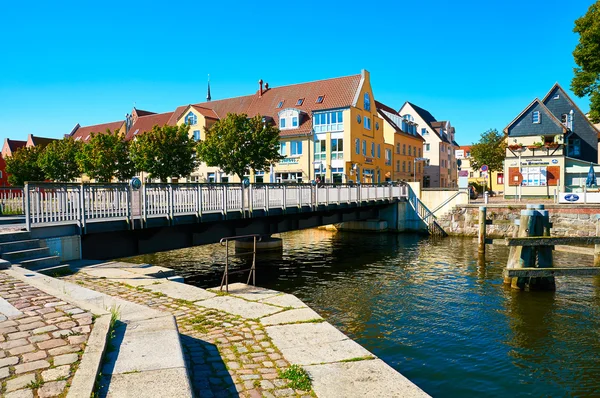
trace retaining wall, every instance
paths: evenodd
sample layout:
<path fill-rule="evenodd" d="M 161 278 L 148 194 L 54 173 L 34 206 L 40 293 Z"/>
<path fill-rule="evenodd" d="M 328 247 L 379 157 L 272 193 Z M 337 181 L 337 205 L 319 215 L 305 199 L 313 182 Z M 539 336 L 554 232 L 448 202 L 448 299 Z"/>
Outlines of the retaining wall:
<path fill-rule="evenodd" d="M 584 207 L 580 205 L 545 205 L 545 209 L 550 212 L 550 220 L 553 224 L 551 232 L 552 236 L 596 236 L 597 215 L 600 214 L 600 205 L 588 205 Z M 445 230 L 448 235 L 459 236 L 478 236 L 478 217 L 479 205 L 464 205 L 455 207 L 452 211 L 438 218 L 438 224 Z M 525 204 L 517 205 L 487 205 L 487 220 L 492 220 L 493 224 L 487 226 L 487 236 L 493 238 L 511 237 L 517 228 L 514 223 L 514 219 L 519 219 L 521 210 L 525 209 Z"/>

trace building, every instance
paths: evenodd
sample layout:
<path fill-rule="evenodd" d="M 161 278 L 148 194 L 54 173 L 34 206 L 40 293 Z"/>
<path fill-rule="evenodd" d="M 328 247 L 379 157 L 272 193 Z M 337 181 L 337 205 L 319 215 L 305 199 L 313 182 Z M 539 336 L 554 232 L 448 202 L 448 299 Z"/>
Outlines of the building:
<path fill-rule="evenodd" d="M 437 121 L 430 112 L 407 101 L 398 112 L 408 122 L 415 125 L 418 133 L 424 138 L 423 149 L 423 157 L 430 159 L 428 164 L 425 168 L 422 183 L 423 187 L 457 187 L 457 178 L 458 178 L 455 152 L 458 146 L 455 140 L 455 128 L 451 125 L 449 121 Z"/>
<path fill-rule="evenodd" d="M 10 186 L 9 185 L 8 180 L 8 176 L 6 172 L 6 163 L 2 155 L 0 153 L 0 187 Z"/>
<path fill-rule="evenodd" d="M 422 151 L 425 140 L 417 131 L 417 125 L 402 117 L 392 108 L 380 102 L 376 101 L 377 110 L 383 121 L 384 139 L 387 144 L 392 144 L 392 181 L 422 181 L 426 161 L 416 159 L 422 159 Z"/>
<path fill-rule="evenodd" d="M 91 137 L 91 133 L 98 134 L 103 134 L 108 131 L 113 132 L 115 131 L 124 132 L 125 126 L 125 121 L 117 121 L 113 122 L 87 126 L 82 127 L 78 123 L 68 135 L 76 141 L 87 142 Z"/>
<path fill-rule="evenodd" d="M 26 143 L 26 147 L 39 147 L 43 148 L 49 144 L 54 141 L 57 141 L 57 139 L 40 137 L 29 134 Z"/>
<path fill-rule="evenodd" d="M 3 145 L 2 152 L 2 156 L 5 160 L 8 157 L 12 156 L 13 153 L 20 148 L 24 147 L 27 145 L 27 141 L 12 140 L 8 138 L 6 138 Z"/>
<path fill-rule="evenodd" d="M 174 113 L 178 124 L 190 122 L 190 134 L 199 139 L 203 138 L 204 130 L 217 120 L 224 117 L 229 113 L 243 113 L 251 117 L 261 115 L 267 123 L 274 123 L 280 128 L 281 140 L 280 152 L 285 158 L 273 166 L 271 170 L 252 172 L 248 177 L 254 182 L 308 182 L 318 179 L 331 183 L 359 182 L 364 183 L 377 183 L 392 179 L 392 146 L 384 141 L 383 120 L 378 113 L 370 82 L 370 73 L 363 69 L 361 74 L 273 88 L 261 80 L 255 94 L 251 95 L 201 103 L 179 107 Z M 228 176 L 216 169 L 202 165 L 191 177 L 202 182 L 238 182 L 237 176 Z"/>
<path fill-rule="evenodd" d="M 554 195 L 554 191 L 563 192 L 575 192 L 583 189 L 590 165 L 598 161 L 598 131 L 580 109 L 575 104 L 557 82 L 542 100 L 535 98 L 504 130 L 508 140 L 505 163 L 505 178 L 504 190 L 505 196 L 512 197 L 516 196 L 547 197 Z"/>
<path fill-rule="evenodd" d="M 458 166 L 459 171 L 458 172 L 459 176 L 468 176 L 468 183 L 476 183 L 482 186 L 486 184 L 491 191 L 500 192 L 504 190 L 504 175 L 503 171 L 483 172 L 480 169 L 476 170 L 471 167 L 471 146 L 461 146 L 455 151 L 455 156 L 457 160 L 457 165 L 460 160 L 460 166 Z"/>

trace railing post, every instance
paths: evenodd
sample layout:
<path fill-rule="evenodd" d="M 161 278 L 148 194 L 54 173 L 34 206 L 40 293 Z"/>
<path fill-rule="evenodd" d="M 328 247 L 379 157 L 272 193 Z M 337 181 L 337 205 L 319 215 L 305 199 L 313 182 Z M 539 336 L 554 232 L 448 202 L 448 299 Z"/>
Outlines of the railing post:
<path fill-rule="evenodd" d="M 301 210 L 302 206 L 302 185 L 297 185 L 295 188 L 297 192 L 298 202 L 298 209 Z"/>
<path fill-rule="evenodd" d="M 284 214 L 285 214 L 287 207 L 287 189 L 285 183 L 283 186 L 283 208 Z"/>
<path fill-rule="evenodd" d="M 168 200 L 169 224 L 172 225 L 174 224 L 174 196 L 172 184 L 168 184 Z"/>
<path fill-rule="evenodd" d="M 142 186 L 142 212 L 141 216 L 143 221 L 143 226 L 146 227 L 147 221 L 147 187 L 145 183 Z"/>
<path fill-rule="evenodd" d="M 326 194 L 326 205 L 328 208 L 329 204 L 329 194 L 330 188 L 329 186 L 325 186 Z"/>
<path fill-rule="evenodd" d="M 265 213 L 268 214 L 270 206 L 269 199 L 269 184 L 265 185 Z"/>
<path fill-rule="evenodd" d="M 24 188 L 24 206 L 26 221 L 26 230 L 30 232 L 31 230 L 31 223 L 30 204 L 29 189 L 29 185 L 26 181 Z"/>
<path fill-rule="evenodd" d="M 249 189 L 248 193 L 249 205 L 248 204 L 249 209 L 249 213 L 250 217 L 252 217 L 253 211 L 253 186 L 251 183 L 248 188 Z"/>
<path fill-rule="evenodd" d="M 223 218 L 226 219 L 227 217 L 227 185 L 222 185 L 223 188 L 222 193 L 223 191 L 222 198 L 222 204 Z"/>
<path fill-rule="evenodd" d="M 134 229 L 133 210 L 132 202 L 133 194 L 133 189 L 131 185 L 128 185 L 127 189 L 126 190 L 127 212 L 127 220 L 129 224 L 130 229 L 132 230 Z"/>
<path fill-rule="evenodd" d="M 82 230 L 83 235 L 86 231 L 86 222 L 85 195 L 85 186 L 83 182 L 82 182 L 79 188 L 80 192 L 80 212 L 81 210 L 80 222 Z"/>
<path fill-rule="evenodd" d="M 199 183 L 196 183 L 197 197 L 197 207 L 196 211 L 197 215 L 198 221 L 199 223 L 202 217 L 202 189 Z"/>
<path fill-rule="evenodd" d="M 337 189 L 337 194 L 338 192 L 337 200 L 338 198 L 337 203 L 339 206 L 341 202 L 341 188 L 338 184 Z"/>

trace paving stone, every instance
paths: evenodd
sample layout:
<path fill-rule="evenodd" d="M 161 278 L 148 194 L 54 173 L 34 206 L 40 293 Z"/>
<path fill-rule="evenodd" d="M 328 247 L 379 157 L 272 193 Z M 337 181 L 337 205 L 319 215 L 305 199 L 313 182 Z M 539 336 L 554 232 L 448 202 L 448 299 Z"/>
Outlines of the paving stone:
<path fill-rule="evenodd" d="M 67 345 L 48 350 L 48 353 L 53 356 L 61 355 L 69 353 L 73 353 L 77 352 L 81 350 L 81 347 L 78 345 Z"/>
<path fill-rule="evenodd" d="M 77 323 L 73 321 L 64 321 L 66 322 L 57 323 L 56 326 L 61 329 L 69 329 L 77 326 Z"/>
<path fill-rule="evenodd" d="M 6 350 L 25 345 L 29 344 L 29 342 L 25 339 L 19 339 L 17 340 L 13 340 L 2 343 L 0 343 L 0 347 L 4 350 Z"/>
<path fill-rule="evenodd" d="M 66 345 L 67 344 L 65 340 L 61 339 L 52 339 L 50 340 L 49 340 L 38 343 L 38 347 L 41 349 L 49 349 L 57 347 Z"/>
<path fill-rule="evenodd" d="M 273 389 L 276 387 L 270 381 L 266 380 L 262 380 L 261 383 L 261 388 L 266 389 Z"/>
<path fill-rule="evenodd" d="M 33 392 L 31 389 L 22 389 L 17 391 L 11 392 L 6 395 L 5 394 L 5 398 L 32 398 L 34 397 Z"/>
<path fill-rule="evenodd" d="M 17 347 L 9 350 L 9 353 L 12 355 L 19 355 L 30 352 L 34 351 L 37 349 L 31 344 L 29 344 L 29 345 Z"/>
<path fill-rule="evenodd" d="M 13 356 L 1 359 L 0 360 L 0 368 L 10 366 L 15 365 L 19 362 L 19 358 L 16 356 Z"/>
<path fill-rule="evenodd" d="M 70 364 L 76 362 L 78 359 L 78 354 L 66 354 L 54 357 L 54 365 L 57 366 Z"/>
<path fill-rule="evenodd" d="M 50 340 L 51 337 L 49 335 L 45 334 L 40 334 L 42 335 L 36 335 L 28 338 L 29 342 L 34 343 Z"/>
<path fill-rule="evenodd" d="M 35 374 L 28 374 L 9 380 L 6 381 L 6 391 L 8 392 L 12 391 L 17 390 L 24 387 L 33 381 L 35 381 Z"/>
<path fill-rule="evenodd" d="M 67 337 L 73 332 L 70 330 L 59 330 L 51 333 L 52 337 L 57 338 L 62 338 Z"/>
<path fill-rule="evenodd" d="M 5 378 L 9 377 L 10 373 L 10 371 L 9 367 L 2 367 L 4 368 L 0 368 L 0 380 Z"/>
<path fill-rule="evenodd" d="M 40 351 L 28 353 L 23 355 L 22 358 L 22 363 L 35 361 L 37 360 L 44 359 L 47 357 L 47 353 L 45 351 L 41 350 Z"/>
<path fill-rule="evenodd" d="M 19 332 L 11 333 L 6 336 L 9 339 L 7 340 L 12 340 L 21 339 L 29 336 L 31 334 L 27 331 L 23 331 L 25 332 Z"/>
<path fill-rule="evenodd" d="M 290 388 L 285 388 L 287 389 L 275 390 L 274 394 L 278 397 L 289 396 L 295 395 L 295 394 L 294 390 Z"/>
<path fill-rule="evenodd" d="M 89 325 L 84 326 L 74 327 L 72 330 L 77 333 L 90 333 L 91 329 Z"/>
<path fill-rule="evenodd" d="M 42 387 L 38 389 L 37 393 L 39 398 L 46 398 L 55 397 L 61 394 L 64 390 L 68 381 L 56 381 L 54 382 L 45 383 Z"/>
<path fill-rule="evenodd" d="M 27 317 L 20 319 L 18 319 L 17 322 L 21 325 L 32 323 L 38 321 L 40 321 L 42 318 L 39 316 L 29 316 L 31 317 Z"/>
<path fill-rule="evenodd" d="M 15 374 L 19 374 L 36 370 L 50 367 L 50 363 L 48 361 L 44 360 L 37 360 L 39 361 L 35 361 L 22 364 L 18 365 L 15 366 Z"/>
<path fill-rule="evenodd" d="M 38 321 L 30 323 L 19 325 L 17 328 L 21 331 L 26 331 L 35 329 L 41 327 L 46 326 L 46 324 L 42 321 Z"/>
<path fill-rule="evenodd" d="M 42 377 L 42 378 L 45 382 L 49 381 L 56 380 L 59 378 L 68 378 L 70 374 L 70 366 L 68 365 L 63 365 L 65 366 L 60 366 L 55 368 L 44 371 L 41 373 Z"/>
<path fill-rule="evenodd" d="M 87 335 L 77 335 L 75 336 L 69 336 L 68 339 L 69 343 L 72 344 L 78 344 L 86 342 L 88 337 Z"/>
<path fill-rule="evenodd" d="M 57 330 L 58 328 L 57 326 L 53 325 L 48 325 L 38 328 L 35 329 L 31 332 L 34 334 L 40 334 Z"/>

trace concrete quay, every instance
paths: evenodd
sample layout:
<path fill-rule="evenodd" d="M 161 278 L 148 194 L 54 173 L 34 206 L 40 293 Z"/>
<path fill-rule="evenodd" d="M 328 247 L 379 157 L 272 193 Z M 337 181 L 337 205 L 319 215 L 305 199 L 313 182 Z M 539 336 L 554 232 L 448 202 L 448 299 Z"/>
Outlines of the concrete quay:
<path fill-rule="evenodd" d="M 64 277 L 63 282 L 101 292 L 116 300 L 174 317 L 179 334 L 194 395 L 202 397 L 279 397 L 283 396 L 306 397 L 413 397 L 428 396 L 424 392 L 399 373 L 332 326 L 295 296 L 244 284 L 230 284 L 228 294 L 222 294 L 216 289 L 203 289 L 153 276 L 169 270 L 156 267 L 115 262 L 109 262 L 79 268 L 77 273 Z M 292 364 L 299 365 L 307 371 L 312 380 L 312 390 L 302 390 L 291 388 L 288 381 L 280 374 Z M 146 387 L 146 379 L 134 371 L 150 371 L 125 365 L 121 360 L 121 365 L 115 365 L 121 376 L 128 374 L 128 382 L 122 384 L 139 396 Z M 131 352 L 148 346 L 161 352 L 160 356 L 168 363 L 170 353 L 159 347 L 162 343 L 153 340 L 154 336 L 150 336 L 131 348 Z M 108 392 L 113 384 L 119 378 L 110 381 Z M 114 362 L 119 363 L 120 350 Z M 130 396 L 123 393 L 108 396 Z"/>

